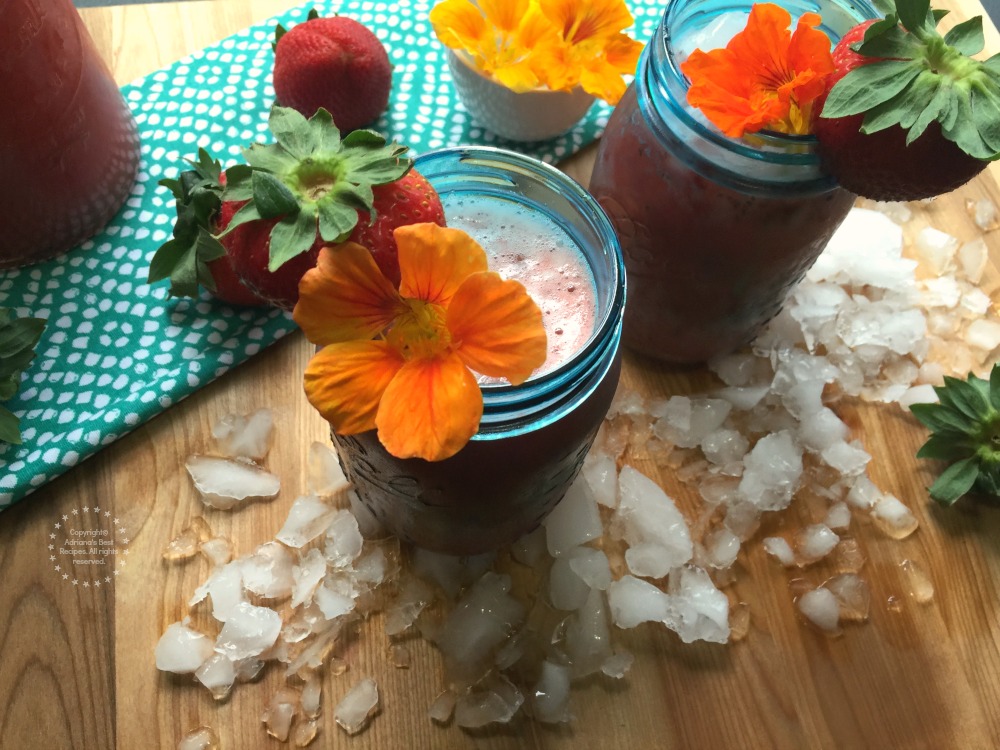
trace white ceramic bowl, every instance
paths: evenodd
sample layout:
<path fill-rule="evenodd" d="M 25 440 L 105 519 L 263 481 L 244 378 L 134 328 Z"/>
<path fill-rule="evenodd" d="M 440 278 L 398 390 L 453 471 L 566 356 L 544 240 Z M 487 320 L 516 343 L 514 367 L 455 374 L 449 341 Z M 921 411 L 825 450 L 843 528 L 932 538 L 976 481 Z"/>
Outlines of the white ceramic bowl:
<path fill-rule="evenodd" d="M 594 101 L 594 96 L 578 87 L 568 92 L 539 89 L 518 93 L 496 82 L 475 69 L 462 54 L 448 49 L 448 61 L 457 92 L 469 113 L 484 127 L 505 138 L 518 141 L 536 141 L 549 139 L 566 132 L 584 116 Z"/>

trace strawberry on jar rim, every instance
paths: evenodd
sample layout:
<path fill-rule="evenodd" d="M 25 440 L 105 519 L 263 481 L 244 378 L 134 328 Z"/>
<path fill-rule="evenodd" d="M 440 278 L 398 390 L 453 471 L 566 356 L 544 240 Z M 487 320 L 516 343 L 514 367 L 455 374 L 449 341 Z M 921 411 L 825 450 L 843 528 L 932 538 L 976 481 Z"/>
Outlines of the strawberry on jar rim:
<path fill-rule="evenodd" d="M 917 200 L 949 192 L 970 180 L 1000 153 L 1000 54 L 982 62 L 971 58 L 984 48 L 981 16 L 956 25 L 942 37 L 934 28 L 947 11 L 930 10 L 929 0 L 896 0 L 894 13 L 881 20 L 864 22 L 847 33 L 832 52 L 836 70 L 828 79 L 826 91 L 817 104 L 822 115 L 813 124 L 824 168 L 848 191 L 879 201 Z"/>
<path fill-rule="evenodd" d="M 293 108 L 309 118 L 322 107 L 330 112 L 341 131 L 345 133 L 374 122 L 387 107 L 392 85 L 392 66 L 385 49 L 377 37 L 367 26 L 341 15 L 322 19 L 314 8 L 309 13 L 306 21 L 286 30 L 280 24 L 275 31 L 273 83 L 277 103 Z"/>

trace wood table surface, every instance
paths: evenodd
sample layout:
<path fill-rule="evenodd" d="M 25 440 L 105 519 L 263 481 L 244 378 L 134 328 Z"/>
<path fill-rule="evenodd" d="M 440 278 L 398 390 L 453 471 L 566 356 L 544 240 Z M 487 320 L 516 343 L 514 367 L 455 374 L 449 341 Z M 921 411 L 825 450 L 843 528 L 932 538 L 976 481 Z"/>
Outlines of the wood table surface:
<path fill-rule="evenodd" d="M 863 574 L 873 590 L 870 620 L 832 639 L 820 635 L 797 619 L 788 585 L 794 576 L 767 560 L 759 544 L 747 544 L 738 563 L 737 595 L 751 606 L 751 632 L 739 643 L 686 645 L 664 628 L 647 625 L 625 634 L 622 642 L 637 656 L 632 670 L 619 685 L 593 680 L 574 690 L 572 726 L 553 728 L 522 721 L 510 727 L 472 733 L 431 723 L 425 712 L 442 686 L 437 653 L 414 645 L 410 669 L 394 668 L 378 616 L 364 626 L 345 677 L 326 676 L 321 733 L 312 747 L 391 750 L 406 748 L 686 748 L 712 750 L 724 748 L 884 748 L 971 749 L 1000 747 L 1000 510 L 974 503 L 943 511 L 926 501 L 932 467 L 912 457 L 926 434 L 899 407 L 846 402 L 838 409 L 874 458 L 869 474 L 879 487 L 902 498 L 920 519 L 920 531 L 904 541 L 892 541 L 869 527 L 857 531 L 868 560 Z M 185 456 L 208 449 L 212 425 L 223 415 L 269 405 L 276 413 L 277 440 L 267 461 L 285 483 L 278 501 L 208 516 L 215 531 L 232 537 L 240 554 L 273 537 L 296 493 L 305 487 L 307 445 L 325 439 L 326 427 L 305 401 L 298 383 L 311 348 L 299 333 L 276 344 L 0 515 L 0 749 L 79 750 L 174 748 L 185 732 L 204 723 L 217 728 L 225 750 L 278 746 L 260 727 L 259 712 L 282 679 L 276 669 L 216 705 L 206 690 L 156 670 L 151 652 L 165 627 L 183 615 L 182 603 L 208 572 L 205 560 L 165 564 L 160 551 L 202 508 L 181 468 Z M 84 9 L 80 12 L 120 83 L 125 83 L 287 8 L 290 0 L 214 0 Z M 85 590 L 68 585 L 49 567 L 46 544 L 53 523 L 73 510 L 96 505 L 111 511 L 130 535 L 127 564 L 111 585 Z M 998 168 L 991 168 L 971 184 L 923 209 L 935 226 L 965 239 L 978 233 L 963 207 L 967 197 L 1000 200 Z M 375 677 L 383 695 L 381 712 L 367 731 L 350 739 L 332 720 L 332 705 L 362 673 Z M 711 382 L 704 370 L 675 371 L 626 355 L 623 383 L 653 397 L 697 391 Z M 931 575 L 937 594 L 928 605 L 910 600 L 899 563 L 915 559 Z M 633 460 L 684 504 L 691 491 L 639 454 Z M 984 289 L 997 300 L 1000 231 L 987 235 L 992 259 Z M 592 148 L 565 167 L 585 183 L 594 157 Z M 951 0 L 956 21 L 982 12 L 977 0 Z M 1000 37 L 987 21 L 987 49 L 1000 50 Z"/>

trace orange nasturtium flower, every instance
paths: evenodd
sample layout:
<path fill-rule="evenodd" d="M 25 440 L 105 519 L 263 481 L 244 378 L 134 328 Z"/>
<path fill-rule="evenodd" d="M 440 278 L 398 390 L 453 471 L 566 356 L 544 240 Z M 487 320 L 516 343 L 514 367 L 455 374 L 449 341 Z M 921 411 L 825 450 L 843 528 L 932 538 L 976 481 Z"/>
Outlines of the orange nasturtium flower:
<path fill-rule="evenodd" d="M 426 223 L 400 227 L 393 232 L 398 246 L 401 281 L 398 291 L 379 269 L 366 247 L 350 242 L 321 250 L 317 265 L 302 278 L 294 318 L 311 342 L 324 346 L 307 365 L 304 381 L 308 399 L 338 434 L 354 434 L 378 428 L 378 437 L 389 453 L 400 458 L 446 459 L 458 452 L 477 431 L 483 410 L 482 392 L 472 371 L 522 384 L 546 359 L 546 339 L 540 310 L 521 284 L 488 271 L 485 251 L 464 231 Z"/>
<path fill-rule="evenodd" d="M 774 4 L 755 4 L 751 9 L 746 29 L 735 35 L 725 48 L 704 52 L 696 49 L 680 67 L 691 83 L 687 97 L 690 104 L 698 108 L 728 136 L 735 137 L 765 129 L 792 134 L 805 134 L 811 131 L 813 102 L 823 93 L 826 77 L 834 70 L 829 37 L 815 28 L 822 20 L 816 13 L 805 13 L 800 17 L 794 33 L 789 32 L 791 17 L 787 11 Z"/>

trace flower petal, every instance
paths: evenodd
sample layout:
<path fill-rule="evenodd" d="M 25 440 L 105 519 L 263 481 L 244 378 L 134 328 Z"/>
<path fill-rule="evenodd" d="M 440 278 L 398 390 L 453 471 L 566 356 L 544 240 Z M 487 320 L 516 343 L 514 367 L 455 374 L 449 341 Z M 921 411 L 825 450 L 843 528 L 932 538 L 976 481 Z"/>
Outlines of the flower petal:
<path fill-rule="evenodd" d="M 443 0 L 430 11 L 429 18 L 437 36 L 445 46 L 452 48 L 463 48 L 471 52 L 487 37 L 487 25 L 481 11 L 470 0 Z"/>
<path fill-rule="evenodd" d="M 399 252 L 399 262 L 401 273 L 400 293 L 403 297 L 416 299 L 446 307 L 461 283 L 471 274 L 484 271 L 489 267 L 485 251 L 465 232 L 431 223 L 421 223 L 399 227 L 393 232 Z"/>
<path fill-rule="evenodd" d="M 499 31 L 509 34 L 516 31 L 529 9 L 529 0 L 477 0 L 478 5 L 489 22 Z"/>
<path fill-rule="evenodd" d="M 633 18 L 623 0 L 539 0 L 539 5 L 542 11 L 561 32 L 565 41 L 575 44 L 588 40 L 615 35 L 632 24 Z"/>
<path fill-rule="evenodd" d="M 477 431 L 483 410 L 482 393 L 474 377 L 457 355 L 450 354 L 443 357 L 426 359 L 418 358 L 406 362 L 387 387 L 376 417 L 379 439 L 389 453 L 400 458 L 418 457 L 430 461 L 442 460 L 456 454 Z"/>
<path fill-rule="evenodd" d="M 505 378 L 515 385 L 521 383 L 546 361 L 547 343 L 540 309 L 519 282 L 503 279 L 495 272 L 484 272 L 469 276 L 455 294 L 447 311 L 447 325 L 458 354 L 469 367 L 483 375 Z"/>
<path fill-rule="evenodd" d="M 304 383 L 306 395 L 309 401 L 330 424 L 337 433 L 347 435 L 374 429 L 379 404 L 388 385 L 403 366 L 405 361 L 398 352 L 384 341 L 352 341 L 326 346 L 311 359 L 305 370 Z"/>
<path fill-rule="evenodd" d="M 311 342 L 323 345 L 358 339 L 368 339 L 384 330 L 401 310 L 402 302 L 392 284 L 381 272 L 367 249 L 353 242 L 347 242 L 336 246 L 322 248 L 316 266 L 305 274 L 299 284 L 300 296 L 293 312 L 293 318 Z"/>

